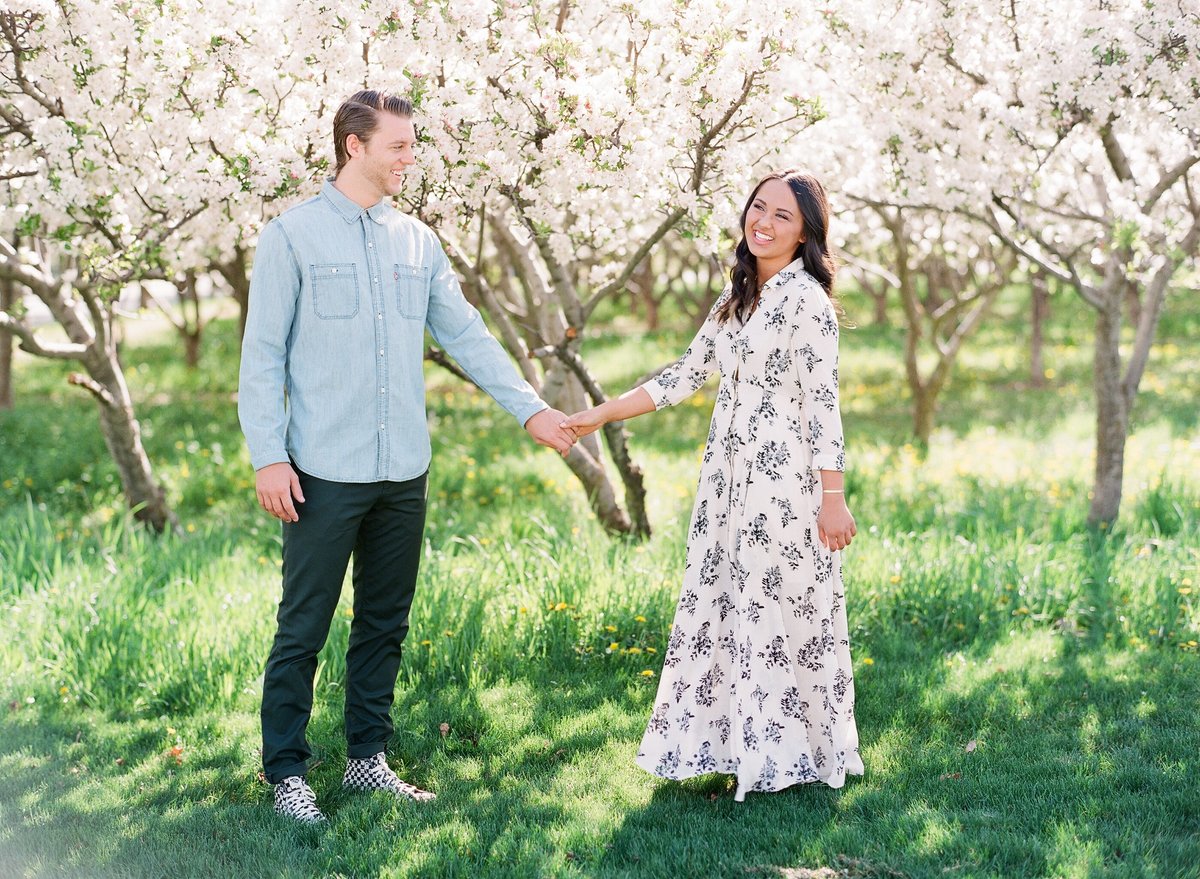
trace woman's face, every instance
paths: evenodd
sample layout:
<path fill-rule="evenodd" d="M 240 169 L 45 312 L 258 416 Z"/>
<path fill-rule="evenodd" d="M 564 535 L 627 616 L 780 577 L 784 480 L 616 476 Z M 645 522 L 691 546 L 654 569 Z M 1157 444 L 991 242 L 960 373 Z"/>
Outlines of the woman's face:
<path fill-rule="evenodd" d="M 757 259 L 775 262 L 782 260 L 784 264 L 791 262 L 799 244 L 804 238 L 803 222 L 797 201 L 789 185 L 781 179 L 769 179 L 759 187 L 747 212 L 743 231 L 749 250 Z"/>

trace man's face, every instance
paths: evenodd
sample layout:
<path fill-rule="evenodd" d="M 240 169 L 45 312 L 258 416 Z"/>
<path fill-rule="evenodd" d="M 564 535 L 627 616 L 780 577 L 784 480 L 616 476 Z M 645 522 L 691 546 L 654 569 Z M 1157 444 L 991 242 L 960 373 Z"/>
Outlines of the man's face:
<path fill-rule="evenodd" d="M 379 124 L 367 142 L 363 143 L 353 136 L 349 140 L 348 147 L 351 157 L 346 170 L 352 170 L 360 179 L 377 190 L 379 198 L 396 196 L 403 189 L 403 176 L 407 168 L 415 164 L 414 146 L 416 139 L 415 129 L 412 119 L 384 112 L 379 114 Z"/>

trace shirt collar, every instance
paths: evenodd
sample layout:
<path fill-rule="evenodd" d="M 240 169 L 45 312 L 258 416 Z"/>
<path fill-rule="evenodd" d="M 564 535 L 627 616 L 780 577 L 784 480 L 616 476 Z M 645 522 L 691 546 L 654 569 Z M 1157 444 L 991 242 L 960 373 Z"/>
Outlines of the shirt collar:
<path fill-rule="evenodd" d="M 786 280 L 790 279 L 804 270 L 803 256 L 795 260 L 783 268 L 764 284 L 762 291 L 764 294 L 767 290 L 778 286 Z"/>
<path fill-rule="evenodd" d="M 394 210 L 385 200 L 381 200 L 369 208 L 364 208 L 342 193 L 334 186 L 332 178 L 328 178 L 322 187 L 321 194 L 327 199 L 347 223 L 356 222 L 365 212 L 375 223 L 382 223 L 390 211 Z"/>

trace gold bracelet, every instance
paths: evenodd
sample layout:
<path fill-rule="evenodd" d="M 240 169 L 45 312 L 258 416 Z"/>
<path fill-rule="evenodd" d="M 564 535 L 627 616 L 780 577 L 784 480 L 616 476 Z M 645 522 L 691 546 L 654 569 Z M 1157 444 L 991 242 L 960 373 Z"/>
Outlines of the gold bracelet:
<path fill-rule="evenodd" d="M 823 494 L 845 493 L 843 489 L 832 490 L 823 489 Z"/>

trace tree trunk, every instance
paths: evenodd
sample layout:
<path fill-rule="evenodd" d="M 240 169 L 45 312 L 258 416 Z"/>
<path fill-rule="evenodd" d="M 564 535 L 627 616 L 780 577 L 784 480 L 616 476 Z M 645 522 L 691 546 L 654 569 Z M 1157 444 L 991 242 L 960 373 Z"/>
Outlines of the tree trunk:
<path fill-rule="evenodd" d="M 199 364 L 201 341 L 204 327 L 196 275 L 196 271 L 187 271 L 184 282 L 179 288 L 179 295 L 181 318 L 180 331 L 184 342 L 186 367 L 195 370 Z M 190 309 L 192 316 L 187 315 Z"/>
<path fill-rule="evenodd" d="M 89 390 L 98 400 L 102 434 L 119 473 L 126 498 L 135 518 L 159 532 L 178 526 L 178 520 L 167 504 L 164 491 L 154 479 L 152 467 L 141 440 L 140 426 L 134 414 L 133 405 L 115 349 L 110 348 L 106 355 L 94 348 L 82 359 L 89 375 L 73 374 L 68 380 Z"/>
<path fill-rule="evenodd" d="M 1048 317 L 1049 305 L 1048 285 L 1046 275 L 1041 271 L 1035 269 L 1031 274 L 1030 280 L 1031 300 L 1030 374 L 1031 387 L 1040 388 L 1045 387 L 1045 372 L 1043 356 L 1044 338 L 1044 324 Z"/>
<path fill-rule="evenodd" d="M 1129 320 L 1131 325 L 1136 327 L 1141 322 L 1142 316 L 1142 302 L 1138 283 L 1130 282 L 1125 285 L 1124 293 Z"/>
<path fill-rule="evenodd" d="M 927 451 L 935 421 L 938 400 L 936 391 L 929 388 L 918 382 L 910 382 L 910 388 L 913 395 L 913 426 L 914 438 L 918 447 Z"/>
<path fill-rule="evenodd" d="M 603 527 L 612 534 L 632 534 L 633 527 L 628 515 L 618 501 L 612 484 L 607 474 L 599 464 L 599 459 L 577 446 L 565 459 L 567 465 L 583 486 L 591 508 Z"/>
<path fill-rule="evenodd" d="M 195 330 L 190 329 L 183 334 L 185 351 L 185 364 L 190 369 L 195 370 L 199 364 L 201 344 L 201 333 Z"/>
<path fill-rule="evenodd" d="M 1121 363 L 1119 351 L 1122 298 L 1119 288 L 1097 311 L 1094 359 L 1094 384 L 1097 402 L 1097 423 L 1095 473 L 1093 493 L 1087 521 L 1093 527 L 1106 527 L 1115 521 L 1118 514 L 1122 491 L 1124 454 L 1129 424 L 1129 406 L 1122 386 Z"/>
<path fill-rule="evenodd" d="M 887 286 L 883 285 L 881 291 L 868 290 L 873 302 L 873 309 L 872 322 L 875 327 L 888 327 L 889 321 L 887 306 Z"/>
<path fill-rule="evenodd" d="M 244 337 L 249 301 L 250 279 L 247 270 L 247 251 L 240 245 L 235 248 L 233 257 L 227 263 L 219 263 L 214 267 L 229 286 L 233 296 L 239 307 L 239 343 Z"/>
<path fill-rule="evenodd" d="M 645 322 L 647 330 L 652 331 L 658 330 L 660 325 L 660 318 L 659 314 L 660 298 L 656 295 L 655 284 L 656 274 L 654 270 L 652 256 L 647 256 L 640 265 L 631 279 L 631 284 L 636 288 L 638 296 L 645 308 Z"/>
<path fill-rule="evenodd" d="M 13 408 L 14 404 L 12 381 L 13 353 L 13 339 L 10 333 L 0 331 L 0 410 L 8 410 Z M 0 279 L 0 311 L 7 311 L 16 301 L 15 283 L 10 279 Z"/>

